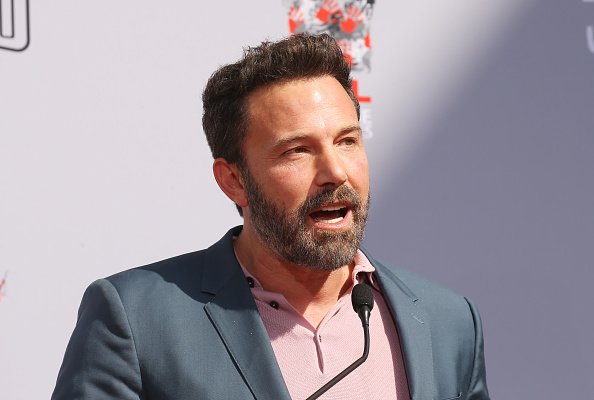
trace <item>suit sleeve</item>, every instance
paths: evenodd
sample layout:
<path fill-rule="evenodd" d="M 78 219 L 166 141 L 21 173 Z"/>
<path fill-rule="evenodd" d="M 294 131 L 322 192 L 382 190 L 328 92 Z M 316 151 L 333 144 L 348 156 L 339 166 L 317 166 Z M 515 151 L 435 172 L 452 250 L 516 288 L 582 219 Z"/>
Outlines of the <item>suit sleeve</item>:
<path fill-rule="evenodd" d="M 466 400 L 489 400 L 490 398 L 487 387 L 486 378 L 486 374 L 484 352 L 484 344 L 481 320 L 477 308 L 467 299 L 473 319 L 475 331 L 475 344 L 473 365 L 473 369 Z"/>
<path fill-rule="evenodd" d="M 140 400 L 142 387 L 139 363 L 130 326 L 118 292 L 110 282 L 103 279 L 92 283 L 84 294 L 79 310 L 77 323 L 69 343 L 59 372 L 55 389 L 51 400 L 95 399 Z"/>

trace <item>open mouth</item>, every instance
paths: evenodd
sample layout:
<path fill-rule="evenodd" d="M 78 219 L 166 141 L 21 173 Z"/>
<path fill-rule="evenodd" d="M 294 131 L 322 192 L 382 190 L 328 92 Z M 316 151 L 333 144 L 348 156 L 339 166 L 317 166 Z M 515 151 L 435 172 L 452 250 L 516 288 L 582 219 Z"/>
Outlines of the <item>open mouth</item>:
<path fill-rule="evenodd" d="M 338 223 L 344 219 L 349 209 L 349 206 L 327 206 L 308 214 L 314 221 L 332 224 Z"/>

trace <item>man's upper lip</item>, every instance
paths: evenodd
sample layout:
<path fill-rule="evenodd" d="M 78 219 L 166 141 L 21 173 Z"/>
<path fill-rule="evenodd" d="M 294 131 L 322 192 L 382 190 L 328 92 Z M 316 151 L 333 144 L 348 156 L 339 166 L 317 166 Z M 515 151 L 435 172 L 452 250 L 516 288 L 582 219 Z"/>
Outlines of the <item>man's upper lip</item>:
<path fill-rule="evenodd" d="M 347 208 L 347 209 L 352 207 L 352 203 L 348 202 L 338 202 L 334 203 L 329 203 L 316 208 L 311 210 L 310 214 L 315 212 L 324 211 L 333 211 L 345 208 Z"/>

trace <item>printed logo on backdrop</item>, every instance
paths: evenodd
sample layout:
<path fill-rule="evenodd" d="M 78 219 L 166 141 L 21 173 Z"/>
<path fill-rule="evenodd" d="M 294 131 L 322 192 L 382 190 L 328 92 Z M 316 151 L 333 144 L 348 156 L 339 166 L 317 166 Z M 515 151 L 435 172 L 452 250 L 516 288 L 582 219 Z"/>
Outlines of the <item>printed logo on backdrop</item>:
<path fill-rule="evenodd" d="M 0 0 L 0 49 L 15 51 L 23 51 L 29 46 L 29 7 L 28 0 Z"/>
<path fill-rule="evenodd" d="M 0 301 L 2 301 L 6 294 L 6 289 L 7 273 L 6 271 L 1 279 L 0 277 Z"/>
<path fill-rule="evenodd" d="M 371 53 L 372 48 L 370 30 L 375 1 L 371 0 L 283 0 L 283 4 L 287 7 L 289 30 L 290 34 L 294 34 L 306 32 L 315 34 L 326 33 L 334 37 L 351 65 L 353 80 L 353 90 L 361 105 L 361 126 L 365 137 L 369 138 L 373 136 L 371 113 L 371 105 L 372 99 L 365 91 L 365 84 L 368 80 L 371 70 Z"/>
<path fill-rule="evenodd" d="M 586 37 L 587 45 L 589 52 L 594 54 L 594 25 L 589 25 L 587 26 L 586 27 Z M 581 0 L 585 3 L 592 3 L 592 7 L 594 8 L 594 0 Z"/>

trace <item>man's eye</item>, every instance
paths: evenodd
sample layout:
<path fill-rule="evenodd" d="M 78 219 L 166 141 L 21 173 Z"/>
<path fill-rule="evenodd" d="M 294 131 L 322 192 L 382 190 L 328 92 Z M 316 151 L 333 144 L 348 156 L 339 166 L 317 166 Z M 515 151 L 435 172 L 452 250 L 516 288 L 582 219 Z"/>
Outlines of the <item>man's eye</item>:
<path fill-rule="evenodd" d="M 349 146 L 351 146 L 357 144 L 357 139 L 355 138 L 349 137 L 342 140 L 342 144 Z"/>
<path fill-rule="evenodd" d="M 307 149 L 304 147 L 296 147 L 291 149 L 284 153 L 286 154 L 290 154 L 303 153 L 307 152 Z"/>

